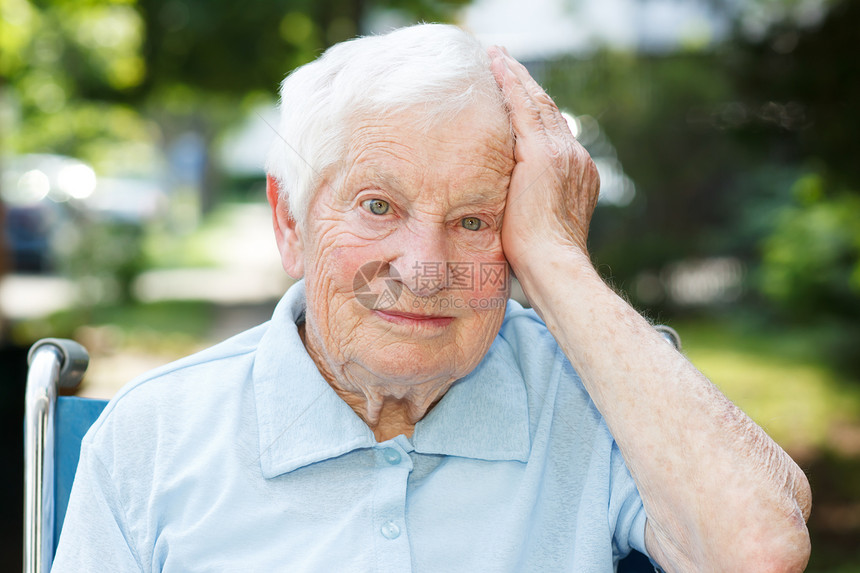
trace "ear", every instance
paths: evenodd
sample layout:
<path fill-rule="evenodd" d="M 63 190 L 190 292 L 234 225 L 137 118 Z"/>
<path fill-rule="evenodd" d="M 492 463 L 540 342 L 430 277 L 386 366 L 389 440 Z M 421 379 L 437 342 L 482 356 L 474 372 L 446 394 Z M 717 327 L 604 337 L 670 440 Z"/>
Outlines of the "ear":
<path fill-rule="evenodd" d="M 288 199 L 280 193 L 278 182 L 268 173 L 266 190 L 268 200 L 272 210 L 274 231 L 283 267 L 287 274 L 297 280 L 303 276 L 303 248 L 300 231 L 295 220 L 290 212 Z"/>

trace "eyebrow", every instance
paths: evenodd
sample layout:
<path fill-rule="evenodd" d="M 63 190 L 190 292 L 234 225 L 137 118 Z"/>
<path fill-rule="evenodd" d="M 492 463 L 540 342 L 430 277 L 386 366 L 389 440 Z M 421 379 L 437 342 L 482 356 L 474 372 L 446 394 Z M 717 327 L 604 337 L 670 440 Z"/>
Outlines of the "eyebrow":
<path fill-rule="evenodd" d="M 506 201 L 507 195 L 507 187 L 503 193 L 483 187 L 481 187 L 462 191 L 453 207 L 463 206 L 480 206 L 503 207 Z"/>
<path fill-rule="evenodd" d="M 404 186 L 399 176 L 391 172 L 374 169 L 372 172 L 372 177 L 366 178 L 370 181 L 377 181 L 387 188 L 402 195 L 404 194 Z"/>
<path fill-rule="evenodd" d="M 507 192 L 501 193 L 485 189 L 478 189 L 480 190 L 470 191 L 463 195 L 464 202 L 469 203 L 487 203 L 504 202 L 507 196 Z"/>
<path fill-rule="evenodd" d="M 368 168 L 363 170 L 358 178 L 362 182 L 380 186 L 386 190 L 404 197 L 410 197 L 404 190 L 409 187 L 403 184 L 402 179 L 396 173 L 376 168 Z M 460 205 L 489 204 L 493 206 L 504 205 L 507 195 L 507 187 L 503 193 L 485 188 L 479 188 L 473 190 L 465 191 L 457 202 Z"/>
<path fill-rule="evenodd" d="M 374 168 L 366 168 L 359 172 L 359 176 L 349 175 L 344 180 L 341 186 L 341 192 L 346 194 L 346 187 L 345 183 L 351 179 L 359 181 L 359 185 L 366 183 L 371 183 L 403 195 L 403 185 L 400 179 L 396 174 Z"/>

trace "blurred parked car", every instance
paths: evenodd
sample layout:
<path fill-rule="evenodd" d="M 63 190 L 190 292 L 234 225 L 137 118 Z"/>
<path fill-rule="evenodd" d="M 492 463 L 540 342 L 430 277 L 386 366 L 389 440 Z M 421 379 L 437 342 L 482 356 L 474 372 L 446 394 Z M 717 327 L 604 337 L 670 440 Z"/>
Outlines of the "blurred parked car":
<path fill-rule="evenodd" d="M 57 271 L 55 241 L 64 226 L 77 225 L 84 221 L 91 223 L 117 223 L 125 225 L 140 225 L 163 214 L 167 206 L 166 195 L 157 181 L 149 179 L 114 177 L 98 177 L 91 166 L 82 161 L 64 156 L 44 154 L 32 154 L 8 158 L 1 161 L 0 197 L 7 208 L 2 228 L 11 261 L 10 272 L 41 273 Z"/>
<path fill-rule="evenodd" d="M 62 205 L 71 201 L 82 201 L 94 191 L 96 184 L 96 174 L 90 166 L 79 160 L 57 155 L 33 154 L 4 159 L 1 164 L 0 195 L 6 208 L 3 230 L 11 261 L 11 270 L 17 272 L 45 272 L 53 270 L 55 263 L 52 250 L 52 234 L 64 221 L 66 214 Z"/>
<path fill-rule="evenodd" d="M 82 202 L 97 219 L 124 223 L 141 224 L 157 218 L 165 213 L 167 209 L 167 197 L 160 184 L 157 180 L 131 177 L 100 177 L 93 193 Z"/>

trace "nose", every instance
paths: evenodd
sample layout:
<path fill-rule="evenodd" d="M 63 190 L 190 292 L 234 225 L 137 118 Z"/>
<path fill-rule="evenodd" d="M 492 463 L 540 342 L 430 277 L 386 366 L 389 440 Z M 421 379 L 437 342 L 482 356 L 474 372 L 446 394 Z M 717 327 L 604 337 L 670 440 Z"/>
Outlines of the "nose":
<path fill-rule="evenodd" d="M 422 225 L 402 234 L 400 238 L 402 242 L 398 245 L 397 255 L 391 263 L 399 274 L 403 283 L 415 296 L 426 297 L 437 293 L 446 287 L 449 262 L 449 250 L 445 232 L 436 225 Z"/>

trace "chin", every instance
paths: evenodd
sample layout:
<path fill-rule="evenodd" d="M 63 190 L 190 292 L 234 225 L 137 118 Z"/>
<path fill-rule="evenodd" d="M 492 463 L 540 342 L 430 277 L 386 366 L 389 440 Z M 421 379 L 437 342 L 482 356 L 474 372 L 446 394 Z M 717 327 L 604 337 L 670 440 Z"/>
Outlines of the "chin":
<path fill-rule="evenodd" d="M 471 369 L 464 371 L 463 365 L 458 365 L 454 360 L 440 360 L 440 352 L 436 351 L 427 352 L 432 356 L 423 356 L 421 351 L 416 351 L 413 344 L 403 349 L 393 349 L 390 345 L 381 351 L 372 359 L 364 361 L 364 367 L 380 378 L 407 385 L 417 384 L 431 380 L 450 380 L 459 378 L 466 375 Z"/>

